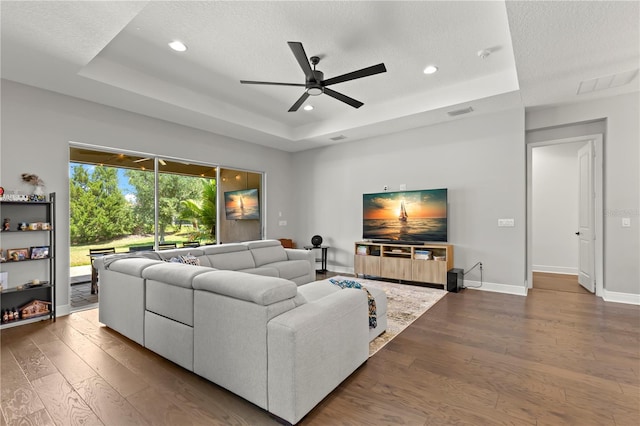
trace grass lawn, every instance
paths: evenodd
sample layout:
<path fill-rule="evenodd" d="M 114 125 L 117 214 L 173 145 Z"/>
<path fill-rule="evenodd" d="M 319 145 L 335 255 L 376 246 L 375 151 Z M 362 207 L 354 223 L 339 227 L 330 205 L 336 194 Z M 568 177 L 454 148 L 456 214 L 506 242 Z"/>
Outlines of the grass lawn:
<path fill-rule="evenodd" d="M 89 249 L 102 248 L 115 248 L 116 253 L 128 252 L 130 246 L 153 245 L 154 241 L 153 235 L 132 235 L 101 243 L 70 246 L 70 267 L 86 265 L 90 265 Z M 180 247 L 182 242 L 189 241 L 189 234 L 193 231 L 190 229 L 184 230 L 173 233 L 166 233 L 165 238 L 165 243 L 177 243 Z"/>

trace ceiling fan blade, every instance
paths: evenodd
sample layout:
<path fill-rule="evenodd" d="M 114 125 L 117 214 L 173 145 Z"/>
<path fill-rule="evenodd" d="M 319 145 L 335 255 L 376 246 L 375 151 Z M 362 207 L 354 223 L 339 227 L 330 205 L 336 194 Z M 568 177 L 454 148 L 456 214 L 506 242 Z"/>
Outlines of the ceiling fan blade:
<path fill-rule="evenodd" d="M 330 89 L 326 88 L 324 88 L 324 93 L 336 99 L 348 104 L 354 108 L 358 108 L 365 104 L 345 95 Z"/>
<path fill-rule="evenodd" d="M 309 96 L 309 94 L 305 91 L 301 97 L 294 103 L 288 111 L 289 112 L 294 112 L 298 110 L 300 106 L 304 103 Z"/>
<path fill-rule="evenodd" d="M 386 68 L 383 62 L 380 64 L 376 65 L 365 68 L 345 74 L 328 79 L 324 80 L 323 85 L 326 86 L 347 81 L 361 78 L 381 73 L 386 72 Z"/>
<path fill-rule="evenodd" d="M 291 86 L 296 86 L 303 87 L 307 86 L 305 84 L 289 83 L 272 82 L 254 81 L 241 80 L 240 83 L 243 84 L 247 84 L 266 85 L 270 85 Z"/>
<path fill-rule="evenodd" d="M 304 49 L 302 43 L 298 42 L 288 42 L 289 46 L 302 69 L 308 81 L 316 81 L 313 73 L 308 59 Z"/>

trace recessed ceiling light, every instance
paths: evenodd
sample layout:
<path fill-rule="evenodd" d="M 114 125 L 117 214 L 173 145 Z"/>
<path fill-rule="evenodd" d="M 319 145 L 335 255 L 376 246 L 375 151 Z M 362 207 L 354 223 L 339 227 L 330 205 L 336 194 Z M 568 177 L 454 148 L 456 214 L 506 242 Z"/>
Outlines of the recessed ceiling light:
<path fill-rule="evenodd" d="M 185 44 L 180 41 L 175 40 L 167 44 L 172 48 L 172 49 L 179 52 L 183 52 L 187 50 L 187 46 Z"/>
<path fill-rule="evenodd" d="M 433 74 L 438 71 L 438 67 L 434 65 L 428 65 L 424 70 L 423 72 L 426 74 Z"/>
<path fill-rule="evenodd" d="M 310 111 L 314 109 L 315 108 L 311 105 L 306 105 L 303 109 L 307 111 Z"/>

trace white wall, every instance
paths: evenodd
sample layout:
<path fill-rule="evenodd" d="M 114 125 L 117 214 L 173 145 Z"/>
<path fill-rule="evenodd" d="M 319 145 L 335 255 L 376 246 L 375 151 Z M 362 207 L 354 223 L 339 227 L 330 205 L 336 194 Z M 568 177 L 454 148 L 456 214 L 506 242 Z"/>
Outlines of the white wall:
<path fill-rule="evenodd" d="M 532 224 L 533 228 L 532 245 L 532 267 L 533 271 L 578 274 L 578 239 L 575 233 L 578 229 L 578 151 L 585 143 L 579 142 L 532 148 Z"/>
<path fill-rule="evenodd" d="M 431 126 L 294 154 L 294 172 L 297 177 L 296 200 L 298 223 L 295 235 L 297 240 L 308 243 L 314 234 L 321 234 L 329 246 L 329 262 L 332 270 L 353 271 L 354 243 L 362 238 L 362 193 L 382 192 L 384 184 L 391 190 L 399 190 L 400 184 L 406 184 L 406 189 L 448 188 L 449 216 L 449 242 L 455 245 L 455 266 L 466 270 L 478 261 L 483 261 L 486 287 L 515 292 L 524 291 L 525 269 L 525 168 L 524 114 L 521 109 L 488 115 L 480 115 Z M 515 218 L 515 228 L 497 228 L 497 218 Z M 480 280 L 477 271 L 467 276 L 468 280 Z"/>
<path fill-rule="evenodd" d="M 551 107 L 528 112 L 526 116 L 526 130 L 549 128 L 575 123 L 606 119 L 606 129 L 604 145 L 604 288 L 606 293 L 614 293 L 640 295 L 640 119 L 640 95 L 636 93 L 576 104 Z M 623 228 L 620 221 L 624 217 L 631 218 L 631 228 Z"/>
<path fill-rule="evenodd" d="M 282 228 L 278 226 L 278 212 L 282 211 L 291 226 L 295 226 L 295 216 L 288 214 L 292 211 L 291 154 L 132 113 L 8 81 L 2 79 L 1 99 L 0 183 L 6 189 L 30 190 L 20 179 L 20 174 L 27 171 L 37 174 L 46 182 L 46 192 L 57 192 L 57 296 L 59 312 L 63 313 L 68 307 L 69 296 L 68 275 L 69 219 L 68 146 L 71 141 L 195 160 L 242 169 L 266 172 L 266 194 L 268 201 L 266 215 L 266 238 L 285 236 Z"/>

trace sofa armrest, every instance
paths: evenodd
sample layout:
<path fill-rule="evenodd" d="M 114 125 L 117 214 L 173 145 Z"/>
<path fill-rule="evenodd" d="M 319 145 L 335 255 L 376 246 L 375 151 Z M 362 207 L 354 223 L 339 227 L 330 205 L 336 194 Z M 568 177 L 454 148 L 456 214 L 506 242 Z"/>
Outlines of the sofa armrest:
<path fill-rule="evenodd" d="M 368 358 L 368 304 L 365 292 L 354 289 L 344 289 L 312 302 L 299 306 L 272 319 L 267 325 L 268 341 L 268 411 L 290 422 L 295 424 L 354 371 Z"/>
<path fill-rule="evenodd" d="M 314 253 L 310 250 L 298 249 L 284 249 L 288 260 L 308 260 L 312 266 L 315 265 L 315 257 Z"/>

